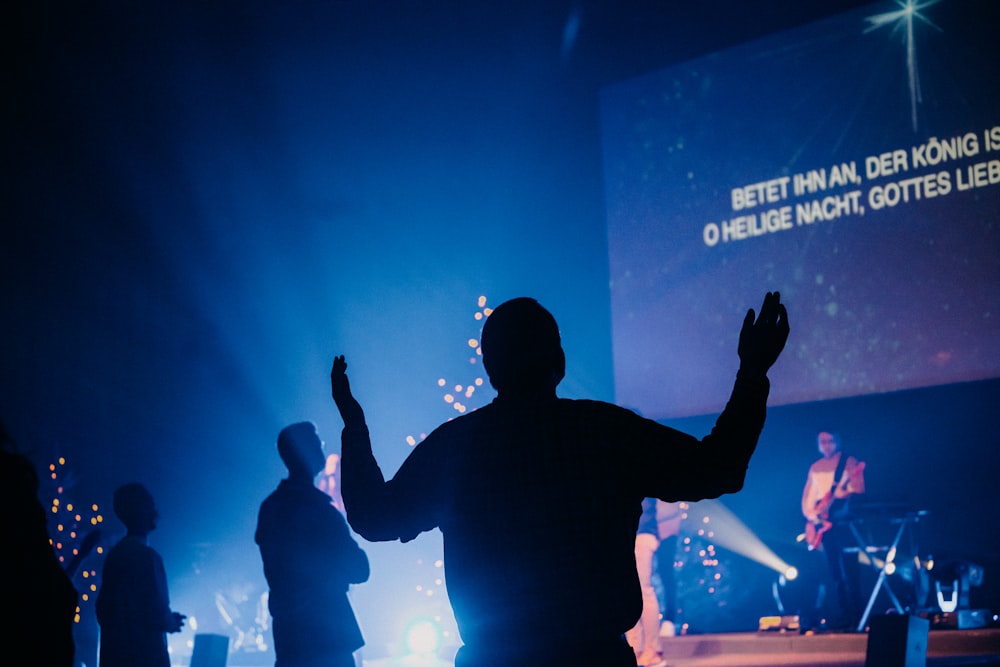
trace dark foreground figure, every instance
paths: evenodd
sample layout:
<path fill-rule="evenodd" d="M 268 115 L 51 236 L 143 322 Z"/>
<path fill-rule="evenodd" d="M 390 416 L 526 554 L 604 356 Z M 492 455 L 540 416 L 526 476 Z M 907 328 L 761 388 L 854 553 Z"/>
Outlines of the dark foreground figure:
<path fill-rule="evenodd" d="M 579 664 L 600 667 L 635 667 L 635 655 L 622 636 L 640 617 L 642 602 L 634 555 L 635 535 L 644 497 L 694 501 L 740 491 L 764 421 L 769 385 L 766 373 L 782 350 L 788 335 L 788 317 L 777 293 L 767 293 L 758 318 L 751 309 L 744 320 L 738 347 L 740 366 L 729 402 L 709 436 L 697 439 L 609 403 L 557 398 L 556 387 L 564 376 L 565 360 L 557 325 L 552 315 L 533 299 L 521 298 L 502 303 L 488 318 L 482 332 L 483 364 L 499 396 L 489 405 L 441 425 L 414 449 L 388 483 L 373 456 L 364 411 L 351 394 L 343 355 L 335 359 L 331 373 L 332 394 L 343 419 L 342 488 L 349 522 L 356 532 L 371 541 L 408 540 L 436 527 L 442 531 L 448 591 L 464 645 L 456 657 L 456 667 L 526 667 Z"/>
<path fill-rule="evenodd" d="M 0 571 L 3 575 L 0 585 L 0 644 L 4 653 L 16 657 L 17 664 L 26 667 L 69 667 L 74 664 L 74 644 L 72 631 L 78 596 L 70 578 L 60 564 L 50 543 L 45 510 L 38 498 L 39 480 L 34 466 L 28 458 L 16 451 L 16 446 L 0 422 L 0 532 L 4 537 L 4 545 L 0 552 Z"/>

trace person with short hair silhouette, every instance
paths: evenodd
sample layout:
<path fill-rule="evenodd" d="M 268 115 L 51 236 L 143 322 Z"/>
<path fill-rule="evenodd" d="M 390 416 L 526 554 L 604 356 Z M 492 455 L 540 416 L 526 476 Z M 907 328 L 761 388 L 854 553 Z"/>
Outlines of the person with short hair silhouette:
<path fill-rule="evenodd" d="M 463 644 L 455 658 L 455 667 L 537 667 L 564 664 L 635 667 L 637 658 L 623 636 L 640 618 L 642 599 L 634 554 L 636 531 L 644 497 L 693 501 L 740 491 L 764 421 L 769 385 L 766 373 L 782 351 L 789 331 L 787 315 L 777 292 L 766 295 L 758 318 L 751 308 L 745 316 L 737 347 L 740 364 L 730 399 L 710 434 L 700 440 L 608 402 L 557 398 L 556 388 L 565 373 L 565 360 L 556 319 L 533 298 L 517 298 L 499 305 L 486 319 L 481 338 L 484 367 L 498 395 L 490 404 L 442 424 L 412 450 L 392 479 L 386 481 L 373 455 L 364 412 L 350 390 L 345 356 L 336 356 L 331 371 L 331 393 L 345 424 L 342 434 L 342 491 L 350 524 L 358 534 L 371 541 L 411 540 L 424 531 L 439 527 L 443 535 L 447 588 Z"/>
<path fill-rule="evenodd" d="M 327 494 L 315 486 L 315 480 L 326 464 L 322 442 L 312 422 L 300 422 L 285 427 L 279 434 L 277 443 L 278 453 L 288 470 L 288 476 L 260 505 L 255 540 L 260 549 L 265 577 L 270 588 L 268 604 L 273 621 L 273 636 L 277 667 L 355 667 L 353 653 L 365 644 L 348 597 L 349 585 L 366 582 L 370 574 L 369 559 L 350 533 L 346 520 Z"/>
<path fill-rule="evenodd" d="M 108 553 L 103 567 L 101 588 L 96 601 L 95 609 L 100 628 L 99 667 L 171 667 L 166 634 L 180 632 L 186 616 L 171 610 L 165 568 L 160 554 L 148 545 L 148 534 L 157 527 L 159 516 L 153 497 L 146 487 L 139 483 L 129 483 L 119 487 L 113 494 L 113 510 L 128 532 Z"/>

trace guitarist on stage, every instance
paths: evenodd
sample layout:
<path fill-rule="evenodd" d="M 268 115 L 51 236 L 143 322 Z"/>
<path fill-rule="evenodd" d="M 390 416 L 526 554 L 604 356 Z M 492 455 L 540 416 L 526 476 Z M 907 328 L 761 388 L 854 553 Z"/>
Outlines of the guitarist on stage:
<path fill-rule="evenodd" d="M 865 493 L 864 463 L 842 452 L 838 435 L 829 431 L 821 431 L 816 439 L 821 457 L 810 466 L 801 501 L 802 513 L 806 520 L 806 541 L 810 550 L 821 549 L 825 554 L 837 596 L 839 614 L 828 626 L 841 629 L 854 629 L 863 611 L 859 588 L 859 566 L 856 553 L 844 553 L 844 549 L 854 544 L 849 526 L 837 522 L 849 514 L 850 499 L 856 495 Z"/>

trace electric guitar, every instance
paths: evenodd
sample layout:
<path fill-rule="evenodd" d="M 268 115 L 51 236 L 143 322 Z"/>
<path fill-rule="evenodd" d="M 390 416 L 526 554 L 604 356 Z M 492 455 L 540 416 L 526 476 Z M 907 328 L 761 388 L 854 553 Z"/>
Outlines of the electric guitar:
<path fill-rule="evenodd" d="M 807 522 L 805 528 L 805 540 L 809 551 L 817 549 L 820 545 L 824 534 L 834 526 L 829 517 L 829 511 L 838 493 L 843 493 L 850 480 L 851 474 L 845 474 L 837 485 L 816 502 L 815 507 L 818 522 Z M 858 474 L 864 471 L 865 462 L 858 462 L 851 473 Z"/>

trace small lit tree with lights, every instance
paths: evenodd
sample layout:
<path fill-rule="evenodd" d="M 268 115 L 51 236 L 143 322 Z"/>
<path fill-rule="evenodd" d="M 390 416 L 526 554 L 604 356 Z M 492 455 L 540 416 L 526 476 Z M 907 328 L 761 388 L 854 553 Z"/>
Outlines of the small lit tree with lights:
<path fill-rule="evenodd" d="M 698 630 L 698 619 L 711 619 L 718 615 L 719 610 L 728 607 L 731 587 L 727 563 L 718 553 L 714 543 L 715 535 L 710 514 L 701 508 L 696 511 L 687 503 L 682 503 L 683 518 L 680 543 L 674 564 L 678 603 L 677 618 L 678 633 L 683 634 Z"/>
<path fill-rule="evenodd" d="M 96 661 L 97 632 L 94 605 L 99 587 L 100 568 L 98 559 L 104 555 L 104 547 L 100 544 L 101 530 L 104 518 L 97 503 L 77 502 L 69 492 L 73 484 L 73 478 L 65 457 L 59 456 L 48 467 L 47 474 L 41 481 L 40 488 L 41 496 L 48 505 L 48 530 L 51 543 L 58 560 L 63 566 L 78 591 L 78 604 L 75 616 L 74 637 L 77 648 L 76 664 L 95 665 Z"/>

